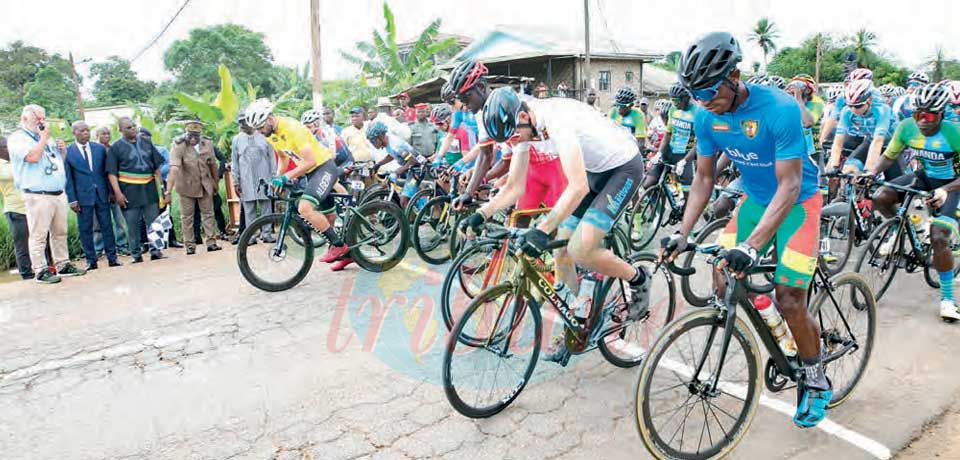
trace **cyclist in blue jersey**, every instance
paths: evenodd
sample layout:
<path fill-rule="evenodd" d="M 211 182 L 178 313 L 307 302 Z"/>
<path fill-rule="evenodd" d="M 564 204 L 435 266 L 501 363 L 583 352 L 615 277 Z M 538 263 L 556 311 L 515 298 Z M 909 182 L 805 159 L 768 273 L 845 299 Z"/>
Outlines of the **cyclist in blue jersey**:
<path fill-rule="evenodd" d="M 672 101 L 674 108 L 670 110 L 665 134 L 660 144 L 659 153 L 662 163 L 676 165 L 677 175 L 680 183 L 686 188 L 690 186 L 693 176 L 693 168 L 696 149 L 695 136 L 693 132 L 693 124 L 695 116 L 700 107 L 691 102 L 689 94 L 680 84 L 674 84 L 668 89 L 668 94 Z M 651 168 L 644 179 L 643 187 L 648 188 L 655 185 L 665 165 L 657 163 Z"/>
<path fill-rule="evenodd" d="M 946 86 L 949 94 L 948 107 L 945 112 L 945 120 L 955 123 L 960 123 L 960 80 L 953 80 Z"/>
<path fill-rule="evenodd" d="M 851 152 L 843 165 L 843 173 L 858 173 L 875 163 L 890 137 L 895 123 L 892 113 L 889 107 L 872 99 L 872 82 L 868 80 L 857 80 L 848 85 L 845 92 L 846 107 L 841 111 L 829 162 L 828 169 L 840 168 L 842 155 L 846 150 Z M 898 163 L 884 171 L 889 181 L 902 175 L 902 166 Z"/>
<path fill-rule="evenodd" d="M 375 121 L 366 129 L 366 136 L 374 148 L 384 150 L 387 154 L 384 158 L 375 164 L 373 168 L 375 173 L 381 167 L 392 161 L 396 161 L 401 166 L 391 175 L 393 179 L 402 179 L 406 181 L 403 187 L 400 198 L 400 205 L 405 208 L 408 201 L 416 192 L 416 185 L 410 169 L 417 164 L 422 164 L 427 161 L 424 157 L 417 155 L 413 147 L 399 137 L 390 132 L 387 126 L 383 122 Z"/>
<path fill-rule="evenodd" d="M 798 384 L 798 406 L 793 422 L 800 427 L 813 427 L 823 419 L 832 394 L 831 385 L 824 372 L 820 347 L 820 328 L 806 308 L 807 289 L 815 269 L 819 246 L 819 220 L 822 201 L 817 182 L 817 169 L 807 154 L 799 107 L 794 99 L 778 89 L 741 83 L 737 65 L 742 59 L 741 47 L 731 33 L 715 32 L 701 37 L 681 56 L 678 66 L 679 81 L 704 108 L 697 113 L 694 122 L 698 156 L 695 176 L 680 229 L 662 241 L 661 257 L 672 259 L 685 248 L 688 237 L 710 199 L 714 184 L 715 157 L 719 151 L 727 155 L 738 168 L 747 197 L 742 201 L 718 242 L 729 250 L 720 267 L 731 270 L 740 278 L 751 267 L 758 263 L 759 257 L 776 240 L 778 266 L 774 278 L 778 306 L 797 343 L 802 371 Z"/>
<path fill-rule="evenodd" d="M 827 134 L 831 135 L 835 130 L 838 123 L 838 118 L 844 107 L 846 107 L 845 92 L 846 88 L 853 82 L 861 80 L 870 80 L 872 83 L 873 73 L 869 69 L 861 68 L 855 68 L 846 75 L 843 86 L 834 102 L 834 108 L 829 115 L 824 117 L 821 132 L 821 144 L 825 143 Z M 885 104 L 883 97 L 877 89 L 873 88 L 871 91 L 874 102 L 878 104 Z"/>
<path fill-rule="evenodd" d="M 942 123 L 949 96 L 945 86 L 940 84 L 926 84 L 914 91 L 912 117 L 899 123 L 889 146 L 876 167 L 867 171 L 866 175 L 875 175 L 889 165 L 894 164 L 901 153 L 909 148 L 920 165 L 916 172 L 902 176 L 893 182 L 899 185 L 910 186 L 933 193 L 927 204 L 938 209 L 938 215 L 931 221 L 930 238 L 933 251 L 933 265 L 939 275 L 941 295 L 940 315 L 943 320 L 952 322 L 960 319 L 953 293 L 954 270 L 953 255 L 950 247 L 951 237 L 957 230 L 956 214 L 960 196 L 960 127 L 952 123 Z M 903 195 L 888 187 L 881 187 L 873 197 L 873 207 L 887 218 L 894 217 L 896 203 L 903 199 Z M 881 245 L 880 251 L 889 254 L 893 247 L 894 239 Z"/>
<path fill-rule="evenodd" d="M 910 118 L 913 110 L 911 99 L 915 90 L 921 86 L 929 83 L 929 77 L 924 71 L 916 71 L 909 75 L 907 79 L 907 83 L 906 94 L 899 97 L 895 100 L 892 106 L 893 111 L 898 120 Z"/>

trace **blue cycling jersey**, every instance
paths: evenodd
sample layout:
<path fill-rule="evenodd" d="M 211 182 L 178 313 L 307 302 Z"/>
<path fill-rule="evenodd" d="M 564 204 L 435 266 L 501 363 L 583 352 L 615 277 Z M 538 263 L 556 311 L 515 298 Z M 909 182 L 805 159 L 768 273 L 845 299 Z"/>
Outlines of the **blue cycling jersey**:
<path fill-rule="evenodd" d="M 670 113 L 667 128 L 667 132 L 671 135 L 669 144 L 670 152 L 674 155 L 686 155 L 690 148 L 694 147 L 693 125 L 695 116 L 698 111 L 703 110 L 700 106 L 691 102 L 687 110 L 673 109 Z"/>
<path fill-rule="evenodd" d="M 897 121 L 888 105 L 873 103 L 869 111 L 865 114 L 861 116 L 854 113 L 850 107 L 845 107 L 840 114 L 836 132 L 837 135 L 843 134 L 844 135 L 860 137 L 883 137 L 889 139 L 895 127 Z"/>
<path fill-rule="evenodd" d="M 698 155 L 713 157 L 719 149 L 726 154 L 737 167 L 741 174 L 743 188 L 751 199 L 763 205 L 768 205 L 775 194 L 778 184 L 775 169 L 775 161 L 800 159 L 802 164 L 801 190 L 794 204 L 802 202 L 818 192 L 818 169 L 808 155 L 803 131 L 799 106 L 794 98 L 777 88 L 747 84 L 748 96 L 734 112 L 718 115 L 702 109 L 696 113 L 694 125 Z"/>
<path fill-rule="evenodd" d="M 949 106 L 945 112 L 944 116 L 944 120 L 949 121 L 955 123 L 960 123 L 960 115 L 955 110 L 955 106 Z"/>
<path fill-rule="evenodd" d="M 388 142 L 384 149 L 392 157 L 402 166 L 409 158 L 415 157 L 415 150 L 408 143 L 398 136 L 388 132 L 387 135 Z"/>

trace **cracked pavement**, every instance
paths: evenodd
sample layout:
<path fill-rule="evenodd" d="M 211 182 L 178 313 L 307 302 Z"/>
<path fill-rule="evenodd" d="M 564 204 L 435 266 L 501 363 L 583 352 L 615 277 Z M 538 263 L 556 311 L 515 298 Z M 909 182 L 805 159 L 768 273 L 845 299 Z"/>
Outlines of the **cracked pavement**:
<path fill-rule="evenodd" d="M 302 284 L 284 293 L 264 293 L 247 284 L 239 274 L 232 251 L 189 257 L 176 253 L 166 260 L 97 271 L 50 287 L 18 282 L 0 286 L 0 456 L 6 460 L 85 459 L 527 459 L 626 459 L 649 458 L 635 427 L 634 398 L 637 370 L 614 368 L 595 352 L 576 359 L 565 370 L 541 361 L 532 382 L 509 408 L 492 418 L 478 421 L 459 416 L 450 406 L 439 383 L 440 368 L 435 355 L 444 340 L 436 311 L 424 308 L 434 319 L 408 315 L 415 304 L 439 295 L 438 276 L 409 254 L 407 264 L 385 274 L 364 273 L 355 267 L 336 274 L 317 264 Z M 865 380 L 846 404 L 828 414 L 833 421 L 898 451 L 920 435 L 925 424 L 948 412 L 960 392 L 954 356 L 960 351 L 960 325 L 942 325 L 934 312 L 937 293 L 926 287 L 920 275 L 898 274 L 890 298 L 881 303 L 877 342 Z M 761 406 L 751 430 L 732 458 L 873 459 L 868 453 L 821 430 L 796 430 L 788 417 Z M 404 312 L 384 319 L 424 333 L 421 345 L 399 328 L 361 337 L 371 324 L 358 320 L 357 311 L 400 308 L 383 298 L 404 296 Z M 416 345 L 428 350 L 409 359 L 397 351 Z M 364 296 L 380 297 L 378 301 L 344 306 L 344 298 L 360 299 Z M 774 396 L 789 403 L 793 395 L 788 392 Z"/>

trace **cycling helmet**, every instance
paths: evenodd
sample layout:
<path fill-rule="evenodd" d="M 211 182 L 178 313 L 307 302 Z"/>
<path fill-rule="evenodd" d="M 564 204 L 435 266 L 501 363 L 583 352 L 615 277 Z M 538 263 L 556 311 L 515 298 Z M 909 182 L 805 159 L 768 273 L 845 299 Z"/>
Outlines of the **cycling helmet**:
<path fill-rule="evenodd" d="M 948 83 L 947 89 L 949 94 L 949 103 L 955 105 L 960 105 L 960 80 L 954 80 Z"/>
<path fill-rule="evenodd" d="M 845 88 L 844 96 L 846 105 L 859 105 L 871 99 L 873 86 L 871 80 L 854 80 Z"/>
<path fill-rule="evenodd" d="M 451 72 L 448 82 L 454 94 L 462 94 L 466 92 L 481 80 L 482 77 L 488 73 L 487 69 L 483 64 L 478 61 L 472 60 L 460 62 Z"/>
<path fill-rule="evenodd" d="M 765 86 L 769 84 L 769 79 L 766 74 L 759 73 L 761 74 L 756 74 L 750 77 L 745 83 L 756 85 L 760 85 Z"/>
<path fill-rule="evenodd" d="M 928 76 L 925 72 L 921 71 L 916 71 L 912 73 L 907 77 L 907 83 L 914 81 L 918 82 L 922 84 L 928 84 L 930 81 Z"/>
<path fill-rule="evenodd" d="M 502 87 L 493 91 L 488 97 L 483 108 L 483 118 L 482 122 L 485 129 L 489 136 L 496 142 L 504 142 L 508 139 L 515 133 L 517 126 L 517 116 L 521 106 L 521 102 L 515 91 L 508 87 Z"/>
<path fill-rule="evenodd" d="M 825 89 L 824 94 L 825 99 L 829 102 L 835 101 L 843 92 L 843 88 L 840 86 L 832 86 Z"/>
<path fill-rule="evenodd" d="M 274 106 L 268 99 L 259 99 L 248 106 L 245 111 L 246 124 L 255 129 L 261 128 L 266 122 L 268 117 L 272 114 Z"/>
<path fill-rule="evenodd" d="M 440 104 L 433 109 L 431 116 L 435 123 L 442 122 L 450 118 L 452 114 L 449 108 L 445 104 Z"/>
<path fill-rule="evenodd" d="M 455 95 L 453 91 L 452 87 L 449 80 L 442 85 L 440 93 L 441 99 L 443 101 L 446 103 L 452 103 L 454 99 Z"/>
<path fill-rule="evenodd" d="M 768 86 L 775 87 L 782 90 L 786 89 L 786 82 L 784 78 L 776 75 L 773 75 L 768 78 Z"/>
<path fill-rule="evenodd" d="M 388 130 L 387 125 L 380 121 L 374 121 L 366 130 L 366 135 L 367 139 L 371 141 L 384 135 L 387 134 Z"/>
<path fill-rule="evenodd" d="M 725 78 L 733 71 L 742 59 L 742 53 L 739 43 L 729 32 L 712 32 L 701 37 L 686 49 L 679 61 L 677 71 L 679 83 L 687 90 L 708 88 Z"/>
<path fill-rule="evenodd" d="M 322 119 L 322 114 L 318 111 L 313 109 L 309 109 L 303 113 L 300 120 L 302 125 L 309 125 L 317 122 Z"/>
<path fill-rule="evenodd" d="M 912 105 L 915 110 L 919 110 L 936 113 L 942 112 L 948 103 L 950 96 L 947 85 L 936 83 L 929 83 L 917 88 L 912 97 Z"/>
<path fill-rule="evenodd" d="M 671 105 L 671 101 L 663 99 L 660 99 L 655 102 L 654 106 L 655 110 L 659 111 L 661 113 L 666 113 L 669 109 Z"/>
<path fill-rule="evenodd" d="M 791 82 L 800 82 L 804 85 L 806 89 L 806 93 L 811 94 L 815 93 L 817 85 L 813 78 L 807 74 L 801 74 L 794 76 L 791 80 Z"/>
<path fill-rule="evenodd" d="M 849 80 L 853 81 L 862 80 L 873 80 L 873 72 L 869 69 L 863 68 L 859 68 L 853 70 L 849 75 Z"/>
<path fill-rule="evenodd" d="M 628 86 L 624 86 L 619 89 L 615 95 L 614 100 L 615 104 L 622 106 L 632 106 L 636 100 L 637 96 L 636 92 L 632 88 Z"/>
<path fill-rule="evenodd" d="M 884 84 L 877 88 L 881 95 L 885 97 L 893 97 L 893 94 L 895 90 L 895 86 L 888 84 Z"/>
<path fill-rule="evenodd" d="M 681 99 L 685 97 L 689 97 L 689 93 L 680 85 L 675 83 L 676 84 L 671 85 L 668 91 L 668 96 L 671 98 Z"/>
<path fill-rule="evenodd" d="M 893 89 L 892 94 L 893 92 L 893 97 L 897 98 L 906 95 L 906 90 L 904 87 L 898 86 L 894 86 Z"/>

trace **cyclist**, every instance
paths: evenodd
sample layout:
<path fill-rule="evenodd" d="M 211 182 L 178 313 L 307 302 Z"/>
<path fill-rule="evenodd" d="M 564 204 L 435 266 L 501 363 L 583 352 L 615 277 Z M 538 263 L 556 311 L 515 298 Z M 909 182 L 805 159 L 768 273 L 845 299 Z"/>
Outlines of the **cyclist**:
<path fill-rule="evenodd" d="M 815 147 L 814 140 L 820 119 L 823 112 L 823 103 L 821 99 L 815 95 L 816 84 L 811 76 L 805 74 L 801 74 L 792 78 L 789 84 L 786 88 L 787 93 L 793 96 L 800 108 L 802 124 L 804 129 L 804 135 L 807 146 L 807 152 L 818 166 L 821 170 L 821 159 L 820 150 Z"/>
<path fill-rule="evenodd" d="M 747 84 L 760 85 L 769 86 L 769 79 L 767 75 L 763 73 L 759 73 L 750 77 L 746 82 Z"/>
<path fill-rule="evenodd" d="M 781 90 L 785 90 L 787 82 L 782 76 L 773 75 L 768 77 L 768 85 L 776 88 Z"/>
<path fill-rule="evenodd" d="M 834 110 L 831 111 L 829 117 L 824 117 L 821 132 L 821 145 L 826 143 L 826 136 L 834 134 L 838 122 L 839 116 L 846 105 L 845 100 L 845 90 L 852 82 L 860 80 L 872 80 L 874 74 L 869 69 L 861 68 L 855 68 L 846 75 L 843 86 L 840 89 L 837 97 L 834 102 Z M 879 104 L 884 104 L 882 95 L 875 88 L 871 90 L 875 102 Z M 844 66 L 848 65 L 845 61 Z M 847 59 L 846 55 L 843 59 Z"/>
<path fill-rule="evenodd" d="M 354 162 L 353 157 L 346 144 L 340 136 L 333 128 L 328 125 L 324 126 L 324 115 L 319 111 L 310 108 L 301 115 L 301 124 L 310 131 L 321 145 L 325 148 L 335 151 L 334 160 L 337 167 L 339 180 L 337 185 L 335 185 L 335 193 L 346 193 L 345 183 L 346 179 L 345 171 L 350 168 Z"/>
<path fill-rule="evenodd" d="M 646 133 L 646 123 L 644 113 L 633 107 L 637 97 L 637 95 L 633 89 L 628 86 L 619 89 L 615 95 L 614 100 L 614 106 L 609 113 L 609 117 L 632 134 L 635 138 L 638 146 L 644 148 Z"/>
<path fill-rule="evenodd" d="M 738 167 L 746 195 L 718 242 L 728 249 L 720 268 L 728 268 L 740 277 L 755 264 L 773 241 L 777 242 L 776 298 L 798 346 L 802 375 L 798 384 L 798 408 L 793 420 L 796 425 L 805 428 L 815 426 L 823 419 L 832 394 L 831 384 L 824 373 L 820 351 L 820 329 L 806 307 L 807 289 L 815 269 L 819 244 L 819 218 L 822 202 L 817 183 L 817 168 L 807 156 L 799 105 L 784 92 L 772 88 L 740 83 L 737 65 L 742 59 L 741 47 L 733 36 L 725 32 L 712 32 L 700 38 L 686 50 L 679 60 L 678 73 L 680 82 L 702 106 L 694 121 L 698 156 L 696 173 L 680 230 L 662 241 L 661 257 L 672 259 L 685 248 L 689 234 L 704 210 L 713 190 L 715 157 L 718 151 L 725 153 Z"/>
<path fill-rule="evenodd" d="M 366 130 L 367 139 L 376 149 L 384 151 L 386 155 L 373 166 L 374 173 L 390 162 L 394 161 L 401 166 L 390 174 L 390 181 L 405 181 L 400 196 L 400 207 L 405 208 L 409 200 L 417 192 L 417 186 L 412 173 L 411 168 L 416 165 L 425 163 L 426 159 L 416 154 L 414 148 L 400 137 L 390 131 L 386 124 L 375 120 Z"/>
<path fill-rule="evenodd" d="M 478 61 L 471 60 L 461 62 L 451 72 L 448 82 L 449 92 L 457 103 L 465 105 L 472 119 L 482 118 L 482 108 L 490 91 L 483 77 L 489 72 L 484 64 Z M 496 160 L 494 143 L 482 128 L 482 124 L 477 124 L 476 129 L 476 144 L 471 147 L 471 152 L 464 156 L 472 157 L 473 149 L 478 149 L 470 180 L 462 195 L 453 201 L 453 208 L 459 210 L 466 203 L 470 201 Z M 446 94 L 441 88 L 441 98 Z M 457 123 L 453 122 L 452 127 L 458 127 Z"/>
<path fill-rule="evenodd" d="M 310 132 L 294 119 L 273 115 L 273 105 L 269 100 L 261 99 L 249 105 L 245 112 L 247 124 L 262 133 L 277 153 L 281 164 L 291 160 L 296 166 L 291 170 L 272 179 L 272 186 L 278 190 L 302 177 L 307 181 L 303 194 L 297 204 L 299 215 L 318 232 L 324 235 L 329 243 L 326 253 L 318 259 L 324 263 L 332 263 L 345 256 L 349 250 L 331 224 L 335 218 L 333 201 L 329 196 L 336 182 L 338 172 L 330 151 L 319 144 Z"/>
<path fill-rule="evenodd" d="M 568 98 L 535 99 L 519 96 L 509 88 L 499 88 L 491 93 L 484 107 L 483 128 L 497 143 L 511 140 L 515 147 L 506 186 L 460 225 L 477 231 L 488 218 L 498 211 L 514 204 L 521 196 L 531 154 L 530 142 L 537 140 L 553 143 L 568 182 L 556 203 L 545 219 L 523 235 L 521 246 L 529 256 L 539 256 L 550 241 L 549 234 L 556 230 L 558 239 L 569 239 L 569 245 L 557 255 L 557 277 L 575 293 L 580 290 L 574 263 L 602 274 L 628 281 L 632 293 L 627 312 L 629 318 L 638 318 L 644 313 L 648 300 L 650 276 L 643 267 L 631 265 L 603 247 L 603 240 L 638 189 L 644 172 L 643 161 L 634 137 L 584 103 Z M 569 357 L 569 350 L 561 345 L 549 359 L 564 364 Z"/>
<path fill-rule="evenodd" d="M 910 118 L 912 113 L 913 108 L 911 102 L 911 96 L 917 88 L 930 82 L 928 75 L 922 71 L 917 71 L 912 73 L 907 78 L 906 87 L 906 94 L 896 99 L 892 107 L 895 116 L 900 120 Z"/>
<path fill-rule="evenodd" d="M 463 158 L 463 152 L 469 149 L 469 140 L 467 132 L 461 127 L 453 128 L 451 125 L 452 113 L 449 107 L 445 104 L 440 104 L 435 107 L 432 112 L 432 116 L 434 123 L 438 130 L 446 136 L 452 136 L 452 141 L 446 144 L 446 149 L 442 144 L 438 149 L 437 153 L 434 157 L 435 163 L 442 164 L 449 166 L 455 164 Z"/>
<path fill-rule="evenodd" d="M 947 321 L 960 320 L 960 315 L 953 294 L 953 255 L 950 247 L 951 237 L 957 230 L 956 214 L 960 193 L 960 127 L 952 123 L 943 123 L 944 114 L 949 97 L 946 86 L 938 84 L 926 84 L 913 91 L 912 117 L 904 120 L 898 124 L 890 144 L 878 164 L 864 174 L 874 177 L 886 167 L 895 163 L 899 155 L 906 149 L 911 149 L 920 166 L 914 173 L 904 175 L 891 182 L 899 185 L 911 186 L 934 194 L 926 203 L 940 212 L 931 222 L 930 235 L 933 252 L 933 265 L 939 275 L 941 295 L 940 316 Z M 873 207 L 887 218 L 894 217 L 896 204 L 904 197 L 891 188 L 882 186 L 873 197 Z"/>
<path fill-rule="evenodd" d="M 888 84 L 883 84 L 878 89 L 882 97 L 885 104 L 892 106 L 894 101 L 895 86 Z"/>
<path fill-rule="evenodd" d="M 871 80 L 855 80 L 848 85 L 845 91 L 846 107 L 841 111 L 828 165 L 828 169 L 836 169 L 840 167 L 841 158 L 843 151 L 850 151 L 849 156 L 843 164 L 843 173 L 858 173 L 863 171 L 866 166 L 872 166 L 889 139 L 894 126 L 894 120 L 890 108 L 873 98 L 873 89 Z M 886 179 L 891 180 L 903 175 L 900 164 L 896 163 L 885 171 Z"/>
<path fill-rule="evenodd" d="M 960 80 L 954 80 L 949 83 L 947 87 L 949 94 L 948 107 L 945 113 L 945 119 L 954 123 L 960 123 Z"/>
<path fill-rule="evenodd" d="M 671 165 L 676 165 L 677 176 L 686 193 L 689 189 L 693 176 L 693 168 L 696 149 L 695 144 L 695 136 L 693 132 L 693 122 L 696 114 L 700 107 L 691 103 L 689 95 L 685 89 L 677 83 L 669 87 L 668 94 L 676 108 L 670 112 L 665 135 L 660 144 L 659 154 L 662 162 Z M 647 188 L 656 185 L 665 165 L 657 162 L 649 171 L 644 179 L 643 187 Z"/>

